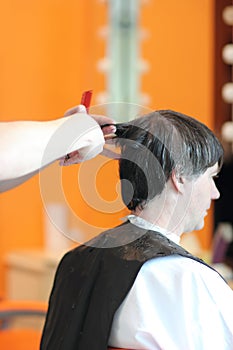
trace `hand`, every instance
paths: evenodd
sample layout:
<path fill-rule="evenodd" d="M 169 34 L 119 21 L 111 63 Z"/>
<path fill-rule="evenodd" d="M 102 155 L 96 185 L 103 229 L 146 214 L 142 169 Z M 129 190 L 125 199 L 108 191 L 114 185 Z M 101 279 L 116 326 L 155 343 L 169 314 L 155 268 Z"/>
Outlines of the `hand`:
<path fill-rule="evenodd" d="M 90 114 L 90 115 L 100 126 L 107 124 L 114 124 L 109 126 L 107 126 L 102 128 L 103 134 L 106 135 L 110 135 L 115 133 L 116 129 L 116 128 L 114 125 L 116 123 L 114 120 L 108 117 L 101 115 L 96 115 Z M 78 105 L 69 109 L 65 112 L 64 116 L 70 116 L 76 113 L 86 113 L 87 115 L 87 111 L 84 105 Z"/>
<path fill-rule="evenodd" d="M 80 163 L 84 160 L 90 159 L 100 153 L 101 153 L 102 149 L 96 148 L 94 152 L 95 153 L 90 153 L 90 147 L 92 146 L 90 143 L 90 145 L 78 150 L 71 152 L 64 157 L 60 159 L 60 165 L 66 166 L 69 165 Z M 100 125 L 102 131 L 105 138 L 109 140 L 109 138 L 111 138 L 115 136 L 114 134 L 116 130 L 116 129 L 115 125 L 114 127 L 115 121 L 110 118 L 107 117 L 102 115 L 88 115 L 91 117 Z M 78 113 L 87 114 L 86 107 L 82 105 L 78 105 L 66 111 L 64 115 L 66 117 L 71 116 L 74 114 Z M 87 153 L 89 152 L 91 156 L 87 159 L 86 154 Z M 92 139 L 95 140 L 96 138 L 94 134 L 93 135 Z M 109 124 L 104 127 L 101 127 L 101 126 L 107 124 Z M 91 139 L 91 135 L 89 135 L 89 139 Z"/>

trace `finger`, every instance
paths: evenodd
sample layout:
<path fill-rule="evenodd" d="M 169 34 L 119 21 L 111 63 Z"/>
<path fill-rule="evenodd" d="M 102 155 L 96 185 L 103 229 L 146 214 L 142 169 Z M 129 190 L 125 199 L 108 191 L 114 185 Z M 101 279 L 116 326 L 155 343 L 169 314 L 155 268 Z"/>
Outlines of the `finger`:
<path fill-rule="evenodd" d="M 106 148 L 104 148 L 102 152 L 100 154 L 109 158 L 114 159 L 120 159 L 121 157 L 122 156 L 118 153 Z"/>
<path fill-rule="evenodd" d="M 60 160 L 59 164 L 62 166 L 66 166 L 74 164 L 80 163 L 81 157 L 80 159 L 80 155 L 78 151 L 74 151 L 68 154 Z"/>
<path fill-rule="evenodd" d="M 104 135 L 114 135 L 116 131 L 116 126 L 114 125 L 107 125 L 109 126 L 102 127 L 102 131 Z"/>
<path fill-rule="evenodd" d="M 80 104 L 80 105 L 75 106 L 67 110 L 64 115 L 65 117 L 68 116 L 72 115 L 76 113 L 87 113 L 87 111 L 85 107 L 85 106 Z"/>
<path fill-rule="evenodd" d="M 95 115 L 91 114 L 91 116 L 100 126 L 104 124 L 116 124 L 116 122 L 111 118 L 101 115 Z"/>
<path fill-rule="evenodd" d="M 112 134 L 108 134 L 104 136 L 105 141 L 110 141 L 115 138 L 118 137 L 116 135 L 111 133 Z M 110 143 L 112 142 L 108 142 Z"/>

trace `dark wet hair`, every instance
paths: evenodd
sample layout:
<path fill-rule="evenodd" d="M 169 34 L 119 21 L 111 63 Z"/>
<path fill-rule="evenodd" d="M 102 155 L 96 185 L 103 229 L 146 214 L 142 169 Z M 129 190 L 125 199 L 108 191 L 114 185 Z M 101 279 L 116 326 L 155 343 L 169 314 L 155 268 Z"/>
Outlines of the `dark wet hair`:
<path fill-rule="evenodd" d="M 127 123 L 117 124 L 116 139 L 116 143 L 121 147 L 121 157 L 119 161 L 119 171 L 122 182 L 122 198 L 128 209 L 135 210 L 137 207 L 142 209 L 148 201 L 161 193 L 171 175 L 174 169 L 178 175 L 189 177 L 198 176 L 206 171 L 210 167 L 217 163 L 221 169 L 223 158 L 223 148 L 216 136 L 207 126 L 195 119 L 186 115 L 170 110 L 159 110 L 146 115 Z"/>

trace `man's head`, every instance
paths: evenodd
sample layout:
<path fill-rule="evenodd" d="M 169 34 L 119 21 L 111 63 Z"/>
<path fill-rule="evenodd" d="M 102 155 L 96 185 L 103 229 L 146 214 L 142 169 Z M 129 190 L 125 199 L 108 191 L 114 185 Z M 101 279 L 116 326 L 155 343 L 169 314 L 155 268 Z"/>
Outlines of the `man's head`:
<path fill-rule="evenodd" d="M 209 168 L 216 164 L 221 168 L 223 157 L 223 150 L 219 141 L 210 129 L 200 122 L 195 119 L 180 113 L 169 110 L 160 110 L 149 114 L 128 123 L 119 124 L 116 133 L 118 137 L 117 143 L 121 146 L 121 158 L 119 162 L 120 177 L 122 181 L 122 194 L 123 200 L 129 210 L 143 209 L 146 204 L 161 193 L 164 189 L 167 182 L 171 177 L 173 173 L 178 177 L 182 176 L 189 179 L 200 176 Z"/>

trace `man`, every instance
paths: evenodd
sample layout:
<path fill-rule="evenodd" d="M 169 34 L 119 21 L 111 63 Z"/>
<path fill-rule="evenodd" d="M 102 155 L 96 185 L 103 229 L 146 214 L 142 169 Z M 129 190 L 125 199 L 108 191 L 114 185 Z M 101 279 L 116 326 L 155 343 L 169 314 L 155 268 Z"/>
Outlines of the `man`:
<path fill-rule="evenodd" d="M 152 113 L 128 123 L 117 125 L 115 141 L 121 147 L 121 158 L 119 162 L 119 170 L 122 183 L 122 197 L 124 202 L 131 211 L 127 221 L 122 225 L 105 232 L 85 245 L 79 247 L 65 255 L 58 268 L 50 300 L 49 308 L 41 343 L 41 350 L 63 349 L 68 350 L 98 350 L 107 349 L 108 345 L 122 348 L 154 350 L 207 350 L 214 349 L 233 350 L 233 293 L 221 276 L 201 260 L 193 256 L 179 246 L 180 236 L 185 232 L 203 228 L 204 219 L 212 201 L 220 196 L 213 180 L 222 166 L 223 151 L 221 145 L 213 133 L 203 124 L 192 118 L 173 111 L 163 110 Z"/>
<path fill-rule="evenodd" d="M 11 189 L 27 180 L 37 173 L 37 172 L 55 161 L 60 160 L 60 165 L 69 165 L 82 162 L 93 157 L 102 152 L 105 142 L 104 135 L 109 134 L 115 131 L 114 125 L 110 125 L 113 120 L 104 116 L 89 116 L 86 111 L 84 105 L 79 105 L 68 110 L 63 118 L 60 118 L 49 121 L 24 121 L 0 122 L 0 193 Z M 102 124 L 108 124 L 108 126 L 101 128 Z M 68 156 L 65 155 L 70 152 Z"/>

